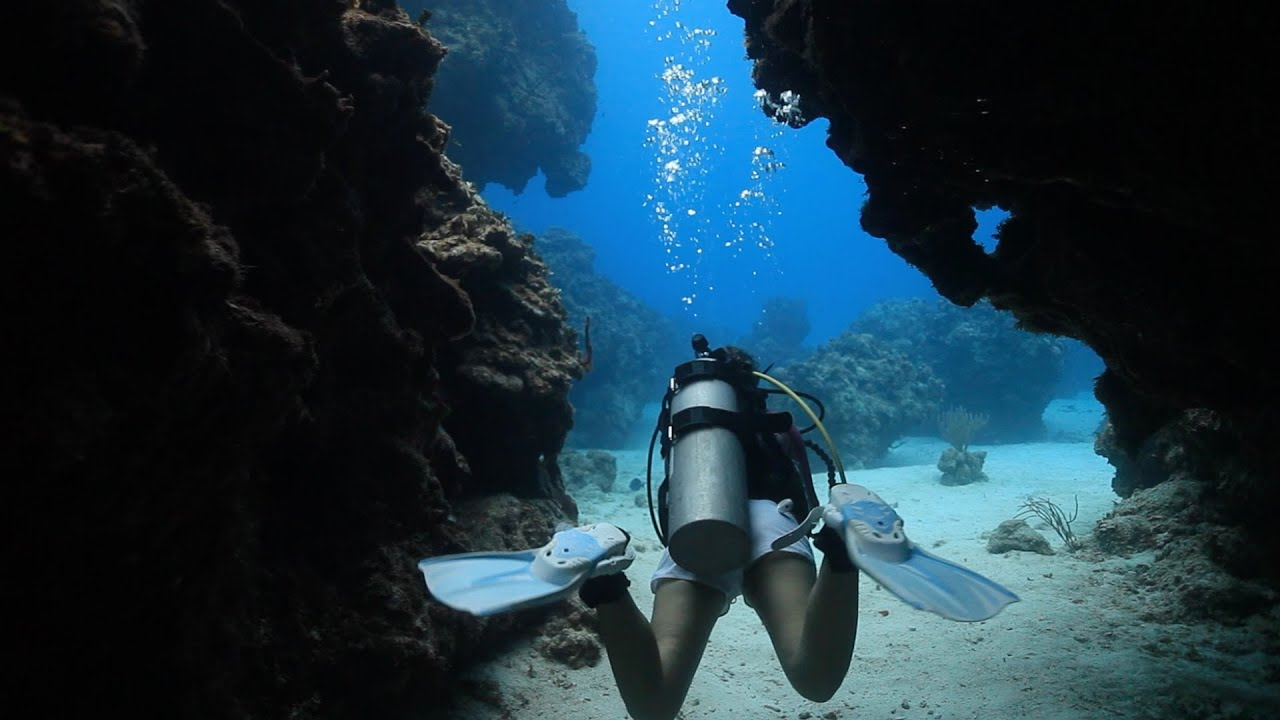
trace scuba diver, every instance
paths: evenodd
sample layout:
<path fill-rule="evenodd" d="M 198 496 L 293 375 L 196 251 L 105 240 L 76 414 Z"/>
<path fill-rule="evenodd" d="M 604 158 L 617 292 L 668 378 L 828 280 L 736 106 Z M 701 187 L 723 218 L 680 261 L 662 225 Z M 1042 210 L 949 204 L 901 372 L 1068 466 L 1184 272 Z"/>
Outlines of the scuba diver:
<path fill-rule="evenodd" d="M 900 516 L 873 492 L 845 480 L 841 460 L 822 423 L 822 403 L 757 370 L 750 354 L 731 346 L 711 350 L 705 336 L 693 336 L 694 360 L 675 367 L 649 448 L 650 519 L 665 549 L 649 584 L 654 597 L 652 616 L 646 620 L 630 595 L 626 571 L 634 560 L 630 533 L 607 522 L 560 530 L 544 548 L 520 552 L 480 552 L 423 559 L 419 564 L 431 596 L 450 607 L 481 616 L 554 602 L 575 593 L 597 613 L 599 632 L 627 712 L 637 719 L 674 718 L 681 708 L 716 622 L 739 596 L 759 615 L 790 685 L 806 699 L 822 703 L 833 696 L 847 674 L 856 638 L 859 569 L 908 604 L 957 621 L 985 621 L 1019 598 L 1010 591 L 977 573 L 924 551 L 905 537 Z M 805 448 L 814 450 L 828 465 L 829 502 L 818 504 Z M 789 413 L 770 411 L 765 403 L 771 394 L 786 394 L 810 417 L 811 425 L 799 430 Z M 655 504 L 652 491 L 652 451 L 659 436 L 666 472 Z M 817 428 L 831 450 L 829 455 L 802 435 Z M 817 568 L 809 537 L 825 558 Z M 759 388 L 762 379 L 777 389 Z"/>

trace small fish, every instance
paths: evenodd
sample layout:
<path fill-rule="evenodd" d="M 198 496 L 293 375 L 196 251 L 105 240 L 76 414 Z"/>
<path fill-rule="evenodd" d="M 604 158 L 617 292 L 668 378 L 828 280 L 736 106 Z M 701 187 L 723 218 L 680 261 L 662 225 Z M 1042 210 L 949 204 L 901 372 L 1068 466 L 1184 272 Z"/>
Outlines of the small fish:
<path fill-rule="evenodd" d="M 630 490 L 634 491 L 639 490 L 643 486 L 643 482 L 638 478 L 633 478 L 629 486 Z"/>

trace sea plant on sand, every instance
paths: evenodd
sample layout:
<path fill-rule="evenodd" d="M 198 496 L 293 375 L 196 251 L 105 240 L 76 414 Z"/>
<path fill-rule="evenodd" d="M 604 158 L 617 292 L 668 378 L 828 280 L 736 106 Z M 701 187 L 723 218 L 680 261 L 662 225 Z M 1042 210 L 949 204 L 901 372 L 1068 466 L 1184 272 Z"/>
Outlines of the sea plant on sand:
<path fill-rule="evenodd" d="M 971 412 L 961 407 L 957 407 L 940 413 L 938 420 L 939 435 L 951 445 L 942 453 L 937 466 L 942 473 L 941 481 L 943 485 L 962 485 L 989 480 L 983 471 L 986 455 L 986 451 L 970 451 L 969 446 L 976 435 L 988 423 L 988 415 Z"/>

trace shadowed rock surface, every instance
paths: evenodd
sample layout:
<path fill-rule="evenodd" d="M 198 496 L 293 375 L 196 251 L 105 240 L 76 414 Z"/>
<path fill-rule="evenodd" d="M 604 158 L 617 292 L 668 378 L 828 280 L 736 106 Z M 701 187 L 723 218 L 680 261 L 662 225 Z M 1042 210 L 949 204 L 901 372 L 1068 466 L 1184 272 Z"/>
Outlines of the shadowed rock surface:
<path fill-rule="evenodd" d="M 1270 265 L 1253 261 L 1270 226 L 1271 172 L 1277 149 L 1275 110 L 1263 100 L 1277 81 L 1277 65 L 1270 56 L 1270 30 L 1245 8 L 1195 2 L 1154 14 L 1145 2 L 1120 7 L 1092 2 L 1064 6 L 951 3 L 920 13 L 911 5 L 871 2 L 732 0 L 730 10 L 745 18 L 756 83 L 770 92 L 799 91 L 807 118 L 827 117 L 832 122 L 828 144 L 847 165 L 864 176 L 869 194 L 861 216 L 864 227 L 929 276 L 943 295 L 964 306 L 988 296 L 997 307 L 1010 309 L 1028 328 L 1080 338 L 1107 362 L 1105 398 L 1143 406 L 1144 416 L 1124 422 L 1120 437 L 1135 442 L 1183 407 L 1225 408 L 1273 403 L 1280 391 L 1266 348 L 1277 328 L 1277 318 L 1247 311 L 1270 294 Z M 989 255 L 973 240 L 974 210 L 997 205 L 1013 214 L 999 230 L 999 247 Z"/>
<path fill-rule="evenodd" d="M 1280 330 L 1269 238 L 1274 235 L 1274 170 L 1280 157 L 1280 117 L 1271 101 L 1280 73 L 1272 51 L 1274 28 L 1251 6 L 1201 2 L 1159 7 L 1148 3 L 941 3 L 928 5 L 844 0 L 729 0 L 729 9 L 746 20 L 747 47 L 757 85 L 770 93 L 798 92 L 806 119 L 829 118 L 828 146 L 867 183 L 861 226 L 927 275 L 944 297 L 966 307 L 985 297 L 1029 329 L 1077 338 L 1094 349 L 1107 366 L 1095 389 L 1108 411 L 1112 452 L 1134 459 L 1186 411 L 1209 410 L 1218 419 L 1186 453 L 1204 453 L 1197 466 L 1231 466 L 1245 472 L 1228 477 L 1201 471 L 1196 480 L 1220 485 L 1202 499 L 1236 522 L 1277 501 L 1274 442 L 1263 441 L 1250 427 L 1274 428 L 1280 413 L 1280 381 L 1270 346 Z M 974 210 L 997 206 L 1010 212 L 991 254 L 974 241 Z M 1243 524 L 1251 541 L 1272 549 L 1280 546 L 1280 525 Z"/>
<path fill-rule="evenodd" d="M 593 349 L 592 368 L 569 392 L 574 414 L 569 443 L 576 447 L 618 449 L 637 442 L 633 435 L 641 421 L 655 421 L 642 415 L 646 404 L 660 402 L 674 365 L 684 360 L 683 344 L 688 335 L 678 334 L 670 321 L 594 269 L 595 251 L 575 234 L 562 228 L 550 228 L 537 240 L 536 248 L 552 271 L 551 282 L 560 290 L 572 327 L 581 329 L 585 318 L 590 317 Z"/>
<path fill-rule="evenodd" d="M 596 51 L 577 26 L 577 17 L 563 0 L 405 0 L 401 5 L 415 18 L 425 9 L 431 11 L 426 27 L 447 49 L 428 108 L 450 126 L 447 155 L 462 166 L 465 178 L 481 189 L 494 181 L 520 194 L 540 171 L 546 178 L 546 193 L 555 198 L 586 187 L 592 159 L 579 149 L 589 134 L 596 111 Z"/>
<path fill-rule="evenodd" d="M 440 711 L 454 672 L 532 616 L 477 621 L 429 604 L 414 562 L 440 552 L 540 544 L 556 521 L 573 517 L 554 460 L 570 423 L 567 388 L 580 371 L 563 309 L 529 243 L 477 202 L 443 154 L 444 126 L 422 110 L 443 49 L 390 2 L 83 1 L 5 5 L 0 16 L 0 226 L 12 274 L 3 286 L 7 369 L 0 388 L 13 428 L 3 444 L 4 485 L 5 642 L 11 703 L 54 718 L 111 713 L 136 716 L 354 718 L 423 716 Z"/>

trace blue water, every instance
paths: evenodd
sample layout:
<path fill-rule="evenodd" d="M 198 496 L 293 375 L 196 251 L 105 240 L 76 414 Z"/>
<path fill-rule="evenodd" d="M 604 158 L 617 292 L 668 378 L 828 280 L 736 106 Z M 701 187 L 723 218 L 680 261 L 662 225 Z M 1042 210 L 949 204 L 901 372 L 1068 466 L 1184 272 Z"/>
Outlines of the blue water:
<path fill-rule="evenodd" d="M 863 182 L 824 145 L 827 123 L 821 119 L 798 131 L 777 123 L 760 111 L 742 41 L 742 22 L 725 10 L 722 3 L 634 3 L 570 0 L 570 5 L 598 54 L 598 112 L 584 150 L 594 161 L 588 187 L 559 200 L 547 197 L 540 176 L 519 196 L 494 183 L 484 189 L 485 200 L 511 217 L 519 229 L 538 233 L 553 225 L 572 229 L 597 251 L 596 270 L 661 312 L 744 335 L 757 317 L 762 301 L 774 295 L 807 300 L 812 328 L 807 344 L 814 345 L 842 332 L 855 317 L 876 301 L 892 297 L 937 297 L 928 279 L 859 228 L 858 216 L 866 192 Z M 660 155 L 650 120 L 668 122 L 682 110 L 705 113 L 694 134 L 687 120 L 674 139 L 683 142 L 675 156 L 685 172 L 666 183 L 663 168 L 672 157 Z M 994 230 L 1004 213 L 998 209 L 981 213 L 978 240 L 990 249 Z M 693 74 L 680 82 L 663 82 L 662 73 L 678 64 Z M 666 234 L 654 208 L 663 199 L 671 217 Z M 774 161 L 773 169 L 762 169 L 761 157 Z M 743 203 L 742 191 L 758 193 Z M 696 92 L 714 88 L 711 97 Z"/>

